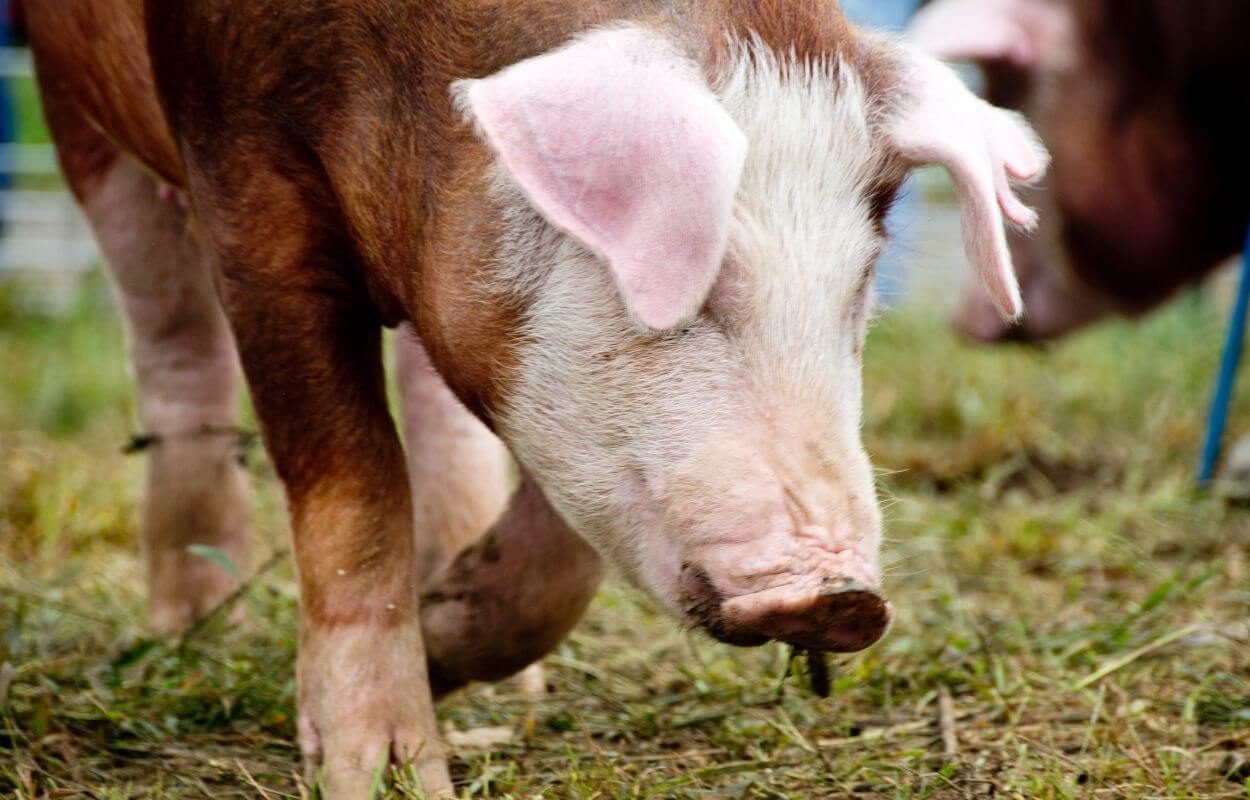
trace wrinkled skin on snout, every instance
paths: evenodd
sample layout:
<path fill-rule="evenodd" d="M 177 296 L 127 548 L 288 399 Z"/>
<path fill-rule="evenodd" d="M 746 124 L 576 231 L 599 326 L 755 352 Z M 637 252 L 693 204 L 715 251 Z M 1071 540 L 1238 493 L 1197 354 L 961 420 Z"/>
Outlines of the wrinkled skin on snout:
<path fill-rule="evenodd" d="M 878 594 L 880 521 L 870 469 L 859 438 L 859 351 L 869 298 L 844 291 L 804 342 L 802 330 L 783 325 L 765 342 L 743 298 L 718 285 L 718 297 L 701 316 L 674 332 L 641 333 L 624 317 L 585 337 L 594 320 L 563 315 L 543 337 L 580 337 L 584 345 L 560 361 L 542 365 L 516 399 L 507 425 L 524 445 L 519 454 L 544 483 L 553 502 L 607 558 L 681 620 L 731 644 L 759 644 L 774 638 L 808 647 L 840 651 L 862 650 L 884 634 L 890 613 Z M 610 286 L 585 286 L 588 295 L 609 299 Z M 845 266 L 866 271 L 867 263 Z"/>
<path fill-rule="evenodd" d="M 1034 237 L 1012 236 L 1012 248 L 1028 313 L 1016 326 L 1004 323 L 984 294 L 974 289 L 967 294 L 955 324 L 978 341 L 1041 340 L 1058 337 L 1113 313 L 1140 315 L 1167 301 L 1185 286 L 1196 283 L 1241 248 L 1250 212 L 1250 156 L 1237 122 L 1250 99 L 1250 51 L 1243 42 L 1250 25 L 1250 6 L 1213 0 L 1153 0 L 1129 3 L 1106 0 L 943 0 L 927 7 L 914 23 L 909 36 L 922 48 L 942 58 L 975 60 L 983 71 L 989 101 L 1023 111 L 1037 128 L 1055 160 L 1045 188 L 1025 199 L 1043 209 L 1041 228 Z"/>
<path fill-rule="evenodd" d="M 732 644 L 755 645 L 774 639 L 817 650 L 855 652 L 875 643 L 888 628 L 892 612 L 881 594 L 881 520 L 870 467 L 861 442 L 861 355 L 870 309 L 873 266 L 883 243 L 882 215 L 910 164 L 943 162 L 955 176 L 967 216 L 966 234 L 982 281 L 1005 314 L 1019 313 L 1018 299 L 1002 228 L 1004 215 L 1028 225 L 1033 215 L 1010 194 L 1007 178 L 1035 176 L 1046 161 L 1016 121 L 976 100 L 942 67 L 881 45 L 908 78 L 907 98 L 872 98 L 855 72 L 832 65 L 781 65 L 767 49 L 743 46 L 724 68 L 715 98 L 691 66 L 663 43 L 629 30 L 607 33 L 462 88 L 464 103 L 499 157 L 495 196 L 509 229 L 498 296 L 526 310 L 518 380 L 496 422 L 520 460 L 575 531 L 678 618 Z M 639 89 L 662 99 L 634 104 Z M 569 76 L 598 75 L 590 88 Z M 555 91 L 565 103 L 545 102 Z"/>

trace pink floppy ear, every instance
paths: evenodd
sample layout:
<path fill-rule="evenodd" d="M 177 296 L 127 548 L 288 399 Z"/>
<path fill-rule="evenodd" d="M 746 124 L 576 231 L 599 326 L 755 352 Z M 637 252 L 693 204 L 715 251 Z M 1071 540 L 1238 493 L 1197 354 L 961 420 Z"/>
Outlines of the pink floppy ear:
<path fill-rule="evenodd" d="M 1003 61 L 1027 69 L 1062 56 L 1071 22 L 1066 5 L 1048 0 L 939 0 L 927 6 L 914 17 L 907 30 L 906 38 L 924 52 L 943 60 Z"/>
<path fill-rule="evenodd" d="M 913 165 L 940 164 L 951 176 L 961 206 L 965 251 L 979 278 L 1001 313 L 1012 319 L 1024 311 L 1004 229 L 1005 221 L 1030 229 L 1038 222 L 1036 213 L 1022 204 L 1012 191 L 1011 181 L 1039 179 L 1045 171 L 1049 157 L 1028 124 L 1020 116 L 991 106 L 971 93 L 948 67 L 923 54 L 907 49 L 903 64 L 904 98 L 889 128 L 889 137 L 901 156 Z"/>
<path fill-rule="evenodd" d="M 636 28 L 618 28 L 593 33 L 560 50 L 519 63 L 485 80 L 465 82 L 468 107 L 507 171 L 546 220 L 573 237 L 607 262 L 630 312 L 648 328 L 669 330 L 698 311 L 717 275 L 725 251 L 733 203 L 746 152 L 745 136 L 715 99 L 692 63 L 680 57 L 667 42 Z"/>

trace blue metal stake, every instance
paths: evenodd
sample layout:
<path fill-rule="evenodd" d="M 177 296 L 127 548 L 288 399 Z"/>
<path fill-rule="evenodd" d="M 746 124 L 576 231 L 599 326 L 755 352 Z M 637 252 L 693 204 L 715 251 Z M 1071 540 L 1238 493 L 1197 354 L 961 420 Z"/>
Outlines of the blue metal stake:
<path fill-rule="evenodd" d="M 1200 465 L 1199 484 L 1203 487 L 1209 486 L 1214 476 L 1219 461 L 1227 419 L 1240 363 L 1250 301 L 1250 231 L 1248 231 L 1246 248 L 1243 254 L 1243 267 L 1215 394 L 1211 407 L 1205 444 Z"/>

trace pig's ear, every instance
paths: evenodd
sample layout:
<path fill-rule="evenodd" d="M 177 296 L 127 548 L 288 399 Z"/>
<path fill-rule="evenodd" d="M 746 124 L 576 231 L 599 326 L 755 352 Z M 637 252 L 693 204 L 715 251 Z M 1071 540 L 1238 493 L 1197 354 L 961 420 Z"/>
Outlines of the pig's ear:
<path fill-rule="evenodd" d="M 629 310 L 644 325 L 657 331 L 672 328 L 698 311 L 717 275 L 726 247 L 732 208 L 746 153 L 745 136 L 716 100 L 692 63 L 680 57 L 667 43 L 638 29 L 622 28 L 594 33 L 563 49 L 524 61 L 484 80 L 464 82 L 458 87 L 479 127 L 513 179 L 548 222 L 572 236 L 607 262 Z"/>
<path fill-rule="evenodd" d="M 900 156 L 913 165 L 940 164 L 950 174 L 961 206 L 965 251 L 982 284 L 1005 317 L 1016 318 L 1024 311 L 1004 228 L 1006 221 L 1027 229 L 1036 225 L 1037 215 L 1014 195 L 1011 180 L 1028 181 L 1042 177 L 1049 158 L 1031 128 L 1020 116 L 994 107 L 972 94 L 951 70 L 930 57 L 908 50 L 903 61 L 903 98 L 890 123 L 889 137 Z"/>
<path fill-rule="evenodd" d="M 1071 20 L 1066 4 L 1041 0 L 939 0 L 923 8 L 913 19 L 906 32 L 906 38 L 921 50 L 937 58 L 948 60 L 971 60 L 1008 63 L 1021 68 L 1032 68 L 1041 62 L 1061 55 Z"/>

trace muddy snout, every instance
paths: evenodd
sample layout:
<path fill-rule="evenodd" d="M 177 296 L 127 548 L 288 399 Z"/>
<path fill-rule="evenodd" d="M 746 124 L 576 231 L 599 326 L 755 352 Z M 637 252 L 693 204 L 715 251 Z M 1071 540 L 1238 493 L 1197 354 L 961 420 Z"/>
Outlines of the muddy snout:
<path fill-rule="evenodd" d="M 690 564 L 682 572 L 682 598 L 688 619 L 722 642 L 738 646 L 757 646 L 773 640 L 812 650 L 845 653 L 862 651 L 880 640 L 890 625 L 893 611 L 878 590 L 848 578 L 830 577 L 797 585 L 785 585 L 727 598 L 703 570 Z"/>

